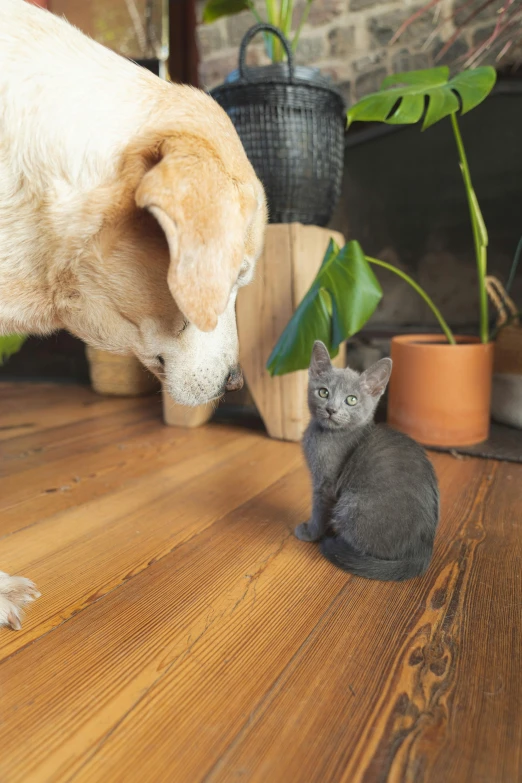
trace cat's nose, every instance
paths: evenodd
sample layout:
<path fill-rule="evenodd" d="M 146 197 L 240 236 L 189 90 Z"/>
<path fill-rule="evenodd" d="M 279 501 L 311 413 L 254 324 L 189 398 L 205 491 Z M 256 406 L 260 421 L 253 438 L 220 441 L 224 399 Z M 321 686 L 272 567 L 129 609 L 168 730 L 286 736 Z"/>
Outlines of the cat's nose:
<path fill-rule="evenodd" d="M 226 391 L 233 391 L 240 390 L 243 386 L 243 377 L 241 368 L 239 365 L 232 369 L 226 383 Z"/>
<path fill-rule="evenodd" d="M 329 415 L 333 415 L 335 413 L 335 409 L 329 406 L 328 405 L 325 409 L 326 411 Z"/>

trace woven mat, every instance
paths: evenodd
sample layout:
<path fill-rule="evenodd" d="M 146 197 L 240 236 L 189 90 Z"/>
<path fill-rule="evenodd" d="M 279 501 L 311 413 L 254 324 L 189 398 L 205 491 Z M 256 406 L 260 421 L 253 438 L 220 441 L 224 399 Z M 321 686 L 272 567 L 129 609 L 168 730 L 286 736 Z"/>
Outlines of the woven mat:
<path fill-rule="evenodd" d="M 430 450 L 471 456 L 502 461 L 515 462 L 522 463 L 522 430 L 513 428 L 500 424 L 492 423 L 491 427 L 490 436 L 488 440 L 474 446 L 464 447 L 445 448 L 439 447 L 428 447 Z"/>

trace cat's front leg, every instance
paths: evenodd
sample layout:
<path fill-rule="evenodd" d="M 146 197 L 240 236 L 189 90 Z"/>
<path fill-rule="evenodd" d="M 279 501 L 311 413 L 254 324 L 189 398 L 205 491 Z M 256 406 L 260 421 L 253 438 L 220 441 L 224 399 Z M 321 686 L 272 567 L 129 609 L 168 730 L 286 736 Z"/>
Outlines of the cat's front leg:
<path fill-rule="evenodd" d="M 313 500 L 312 513 L 310 520 L 301 524 L 296 527 L 294 532 L 296 537 L 302 541 L 311 542 L 315 542 L 321 539 L 326 533 L 328 529 L 331 516 L 331 510 L 332 504 L 320 492 L 314 492 Z"/>

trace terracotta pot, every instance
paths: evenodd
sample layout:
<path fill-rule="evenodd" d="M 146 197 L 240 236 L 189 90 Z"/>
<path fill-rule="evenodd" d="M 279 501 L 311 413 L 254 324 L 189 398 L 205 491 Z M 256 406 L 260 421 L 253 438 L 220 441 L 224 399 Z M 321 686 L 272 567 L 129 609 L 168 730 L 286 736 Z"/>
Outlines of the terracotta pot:
<path fill-rule="evenodd" d="M 486 440 L 489 434 L 493 355 L 493 343 L 483 344 L 477 338 L 457 337 L 457 346 L 450 345 L 438 335 L 409 335 L 392 338 L 391 356 L 394 364 L 389 388 L 388 407 L 388 424 L 424 444 L 444 447 L 472 445 Z"/>

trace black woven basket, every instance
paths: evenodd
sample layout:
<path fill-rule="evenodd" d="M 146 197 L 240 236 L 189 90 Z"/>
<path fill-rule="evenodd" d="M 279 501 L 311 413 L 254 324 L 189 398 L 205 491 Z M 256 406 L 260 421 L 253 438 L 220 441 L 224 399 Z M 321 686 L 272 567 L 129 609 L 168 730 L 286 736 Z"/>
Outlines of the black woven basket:
<path fill-rule="evenodd" d="M 294 66 L 291 49 L 286 39 L 278 29 L 268 24 L 257 24 L 246 33 L 241 44 L 239 58 L 239 70 L 230 75 L 224 83 L 210 93 L 229 115 L 242 141 L 248 157 L 265 188 L 269 205 L 270 223 L 298 222 L 323 226 L 329 222 L 340 195 L 344 157 L 345 107 L 341 94 L 315 69 Z M 246 49 L 252 38 L 261 31 L 273 33 L 281 40 L 287 55 L 288 63 L 252 68 L 245 68 Z"/>

